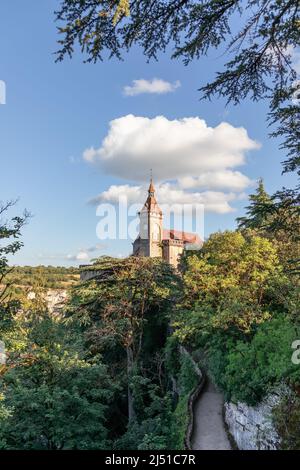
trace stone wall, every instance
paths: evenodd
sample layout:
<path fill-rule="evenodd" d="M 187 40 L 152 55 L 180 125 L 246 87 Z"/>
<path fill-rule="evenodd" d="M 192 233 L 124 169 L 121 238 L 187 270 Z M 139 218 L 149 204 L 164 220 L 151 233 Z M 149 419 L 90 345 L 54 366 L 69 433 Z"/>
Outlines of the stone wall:
<path fill-rule="evenodd" d="M 244 403 L 240 403 L 236 404 L 232 403 L 225 403 L 225 419 L 230 433 L 233 437 L 239 450 L 274 450 L 278 449 L 280 440 L 272 422 L 272 408 L 279 402 L 279 394 L 273 393 L 275 394 L 270 395 L 262 402 L 256 406 L 252 407 Z"/>
<path fill-rule="evenodd" d="M 85 269 L 87 270 L 81 270 L 80 273 L 80 280 L 82 281 L 86 281 L 96 277 L 102 274 L 102 272 L 101 271 L 93 270 L 89 270 Z"/>
<path fill-rule="evenodd" d="M 66 289 L 47 289 L 44 293 L 42 298 L 46 301 L 47 307 L 50 313 L 55 315 L 59 315 L 61 314 L 66 302 L 68 297 L 68 293 Z M 29 299 L 34 299 L 36 298 L 36 294 L 32 289 L 27 295 L 28 300 Z"/>
<path fill-rule="evenodd" d="M 50 313 L 56 314 L 60 314 L 62 311 L 68 298 L 68 294 L 67 290 L 63 289 L 48 289 L 45 298 Z"/>
<path fill-rule="evenodd" d="M 192 446 L 191 442 L 194 425 L 194 406 L 197 400 L 203 389 L 205 382 L 205 376 L 202 371 L 192 357 L 184 347 L 180 345 L 180 353 L 187 356 L 192 363 L 199 378 L 199 382 L 191 393 L 188 402 L 187 406 L 188 420 L 188 425 L 186 430 L 185 439 L 184 445 L 186 450 L 192 450 Z"/>

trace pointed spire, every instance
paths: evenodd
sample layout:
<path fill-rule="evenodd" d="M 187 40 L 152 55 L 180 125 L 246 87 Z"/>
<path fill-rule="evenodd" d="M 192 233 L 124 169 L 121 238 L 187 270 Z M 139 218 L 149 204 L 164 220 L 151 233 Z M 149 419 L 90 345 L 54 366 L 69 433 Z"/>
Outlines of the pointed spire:
<path fill-rule="evenodd" d="M 149 187 L 148 192 L 150 196 L 154 196 L 155 189 L 154 186 L 153 181 L 152 168 L 150 171 L 150 183 Z"/>
<path fill-rule="evenodd" d="M 162 214 L 162 212 L 157 203 L 155 196 L 155 188 L 153 183 L 152 170 L 151 168 L 150 178 L 150 182 L 148 190 L 148 196 L 142 210 L 148 210 L 146 211 L 156 212 L 160 214 Z"/>

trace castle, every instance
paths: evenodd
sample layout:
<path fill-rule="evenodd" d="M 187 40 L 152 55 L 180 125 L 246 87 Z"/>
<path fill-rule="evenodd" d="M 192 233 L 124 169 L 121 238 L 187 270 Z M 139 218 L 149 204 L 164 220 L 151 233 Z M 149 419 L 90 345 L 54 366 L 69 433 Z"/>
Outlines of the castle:
<path fill-rule="evenodd" d="M 179 257 L 188 246 L 194 245 L 201 246 L 202 242 L 199 236 L 196 234 L 175 230 L 169 230 L 163 229 L 163 216 L 162 211 L 158 205 L 155 196 L 155 189 L 151 178 L 147 199 L 142 209 L 139 214 L 140 220 L 140 232 L 133 244 L 133 256 L 160 257 L 177 268 Z"/>

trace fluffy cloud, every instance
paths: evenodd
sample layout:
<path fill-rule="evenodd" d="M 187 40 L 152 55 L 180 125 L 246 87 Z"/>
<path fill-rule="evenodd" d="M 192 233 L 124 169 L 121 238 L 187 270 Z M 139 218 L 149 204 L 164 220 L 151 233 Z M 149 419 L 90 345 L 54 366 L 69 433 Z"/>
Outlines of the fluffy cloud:
<path fill-rule="evenodd" d="M 166 183 L 156 184 L 156 193 L 159 204 L 163 209 L 163 205 L 203 204 L 206 211 L 218 213 L 222 214 L 234 211 L 229 203 L 240 198 L 246 196 L 242 193 L 237 194 L 233 192 L 226 193 L 221 191 L 217 191 L 189 192 L 182 189 L 176 184 Z M 134 186 L 126 185 L 111 185 L 108 189 L 89 201 L 92 204 L 111 203 L 117 205 L 121 197 L 126 197 L 128 204 L 137 204 L 141 207 L 147 196 L 147 185 Z"/>
<path fill-rule="evenodd" d="M 145 93 L 150 94 L 163 94 L 175 91 L 181 85 L 179 81 L 172 83 L 161 79 L 155 78 L 151 80 L 140 79 L 132 81 L 132 85 L 124 87 L 123 91 L 126 96 L 133 96 Z"/>
<path fill-rule="evenodd" d="M 227 123 L 223 122 L 214 128 L 208 126 L 204 120 L 197 118 L 186 118 L 179 120 L 169 120 L 163 116 L 159 116 L 152 119 L 128 115 L 111 121 L 109 131 L 99 149 L 90 148 L 84 152 L 84 159 L 91 163 L 98 164 L 106 172 L 125 179 L 141 181 L 148 179 L 149 169 L 153 168 L 154 176 L 162 180 L 170 180 L 193 175 L 198 176 L 203 173 L 220 171 L 245 164 L 245 152 L 259 147 L 257 143 L 249 138 L 247 131 L 243 128 L 237 128 Z"/>
<path fill-rule="evenodd" d="M 127 198 L 128 203 L 132 203 L 141 202 L 142 190 L 142 186 L 131 186 L 127 184 L 125 185 L 113 185 L 109 187 L 109 189 L 103 192 L 99 195 L 89 201 L 89 203 L 93 204 L 106 203 L 117 203 L 122 195 Z"/>
<path fill-rule="evenodd" d="M 207 190 L 218 189 L 234 191 L 242 191 L 251 185 L 252 181 L 245 175 L 238 171 L 225 170 L 221 171 L 217 171 L 203 172 L 200 176 L 196 177 L 187 176 L 179 179 L 179 186 L 184 189 L 205 189 Z"/>
<path fill-rule="evenodd" d="M 126 195 L 129 202 L 144 202 L 146 187 L 142 184 L 149 180 L 149 169 L 152 167 L 160 203 L 185 203 L 198 202 L 205 204 L 206 210 L 222 213 L 233 211 L 230 202 L 236 200 L 245 189 L 252 184 L 251 180 L 235 168 L 246 163 L 246 152 L 259 148 L 259 144 L 248 136 L 246 129 L 223 122 L 214 128 L 207 125 L 205 121 L 197 117 L 169 120 L 163 116 L 158 116 L 153 119 L 129 115 L 110 121 L 109 130 L 100 147 L 87 149 L 84 153 L 84 158 L 87 162 L 97 165 L 106 173 L 125 179 L 142 183 L 134 186 L 126 184 L 117 186 L 113 185 L 90 202 L 117 202 L 120 195 Z"/>
<path fill-rule="evenodd" d="M 69 254 L 65 256 L 65 259 L 69 261 L 77 261 L 81 262 L 84 261 L 88 261 L 92 258 L 91 254 L 96 252 L 104 248 L 104 245 L 99 243 L 93 246 L 79 250 L 78 253 L 74 254 Z"/>

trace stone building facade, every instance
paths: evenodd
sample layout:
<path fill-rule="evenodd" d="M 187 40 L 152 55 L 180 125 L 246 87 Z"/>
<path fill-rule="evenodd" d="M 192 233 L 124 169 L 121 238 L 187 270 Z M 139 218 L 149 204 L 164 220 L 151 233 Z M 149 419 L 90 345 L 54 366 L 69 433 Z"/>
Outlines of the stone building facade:
<path fill-rule="evenodd" d="M 163 214 L 157 202 L 155 195 L 155 190 L 152 179 L 148 190 L 148 196 L 144 205 L 139 214 L 140 220 L 140 232 L 133 244 L 133 256 L 160 257 L 177 268 L 180 256 L 187 247 L 191 245 L 201 246 L 202 242 L 198 235 L 191 233 L 175 230 L 167 230 L 163 229 Z"/>

